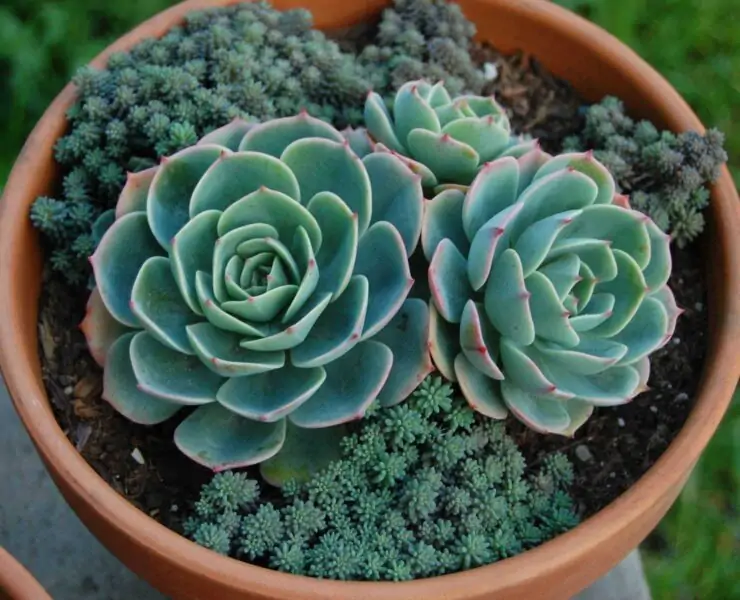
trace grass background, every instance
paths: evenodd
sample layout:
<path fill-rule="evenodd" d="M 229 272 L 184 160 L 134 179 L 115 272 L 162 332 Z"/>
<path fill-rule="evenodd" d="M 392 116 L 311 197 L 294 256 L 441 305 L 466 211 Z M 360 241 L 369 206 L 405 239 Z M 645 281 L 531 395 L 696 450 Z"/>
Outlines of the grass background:
<path fill-rule="evenodd" d="M 726 133 L 731 168 L 736 181 L 740 183 L 740 40 L 736 0 L 555 0 L 560 4 L 577 11 L 622 39 L 665 75 L 691 104 L 707 126 L 716 126 Z M 45 107 L 76 70 L 118 36 L 152 14 L 174 3 L 170 0 L 129 0 L 119 3 L 96 0 L 4 0 L 0 10 L 0 127 L 4 143 L 0 145 L 0 189 L 24 140 Z M 740 399 L 737 393 L 730 411 L 674 507 L 645 546 L 644 559 L 655 600 L 740 600 Z"/>

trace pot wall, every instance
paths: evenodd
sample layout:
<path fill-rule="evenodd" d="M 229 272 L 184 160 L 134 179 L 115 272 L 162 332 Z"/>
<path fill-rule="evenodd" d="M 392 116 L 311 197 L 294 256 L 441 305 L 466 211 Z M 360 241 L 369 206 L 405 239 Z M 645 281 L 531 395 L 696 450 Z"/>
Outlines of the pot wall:
<path fill-rule="evenodd" d="M 51 598 L 29 572 L 6 551 L 0 546 L 0 600 L 51 600 Z"/>
<path fill-rule="evenodd" d="M 41 380 L 36 335 L 37 307 L 42 259 L 37 237 L 27 216 L 31 201 L 51 188 L 55 171 L 52 157 L 53 143 L 65 131 L 64 112 L 74 99 L 74 89 L 69 85 L 50 107 L 30 137 L 11 174 L 0 209 L 0 303 L 5 317 L 0 324 L 0 365 L 15 404 L 58 488 L 91 531 L 130 568 L 174 599 L 324 600 L 330 598 L 357 600 L 425 598 L 431 600 L 557 599 L 570 597 L 606 573 L 649 533 L 673 502 L 729 404 L 740 370 L 740 223 L 737 194 L 726 169 L 714 190 L 708 236 L 713 241 L 708 266 L 710 277 L 711 346 L 695 408 L 681 433 L 658 462 L 624 495 L 572 531 L 525 554 L 469 572 L 402 584 L 329 582 L 282 574 L 215 555 L 166 529 L 119 497 L 76 452 L 54 420 Z M 597 27 L 543 0 L 460 0 L 463 10 L 478 26 L 479 36 L 506 51 L 522 49 L 538 57 L 549 69 L 572 82 L 590 101 L 611 93 L 622 97 L 634 112 L 673 130 L 703 129 L 695 115 L 668 84 L 631 51 Z M 355 24 L 377 14 L 388 2 L 381 0 L 338 3 L 334 0 L 274 0 L 275 7 L 282 9 L 303 6 L 312 9 L 318 28 L 338 28 Z M 234 0 L 192 0 L 163 12 L 116 42 L 94 62 L 101 66 L 109 53 L 126 49 L 145 37 L 161 35 L 191 9 L 228 4 Z"/>

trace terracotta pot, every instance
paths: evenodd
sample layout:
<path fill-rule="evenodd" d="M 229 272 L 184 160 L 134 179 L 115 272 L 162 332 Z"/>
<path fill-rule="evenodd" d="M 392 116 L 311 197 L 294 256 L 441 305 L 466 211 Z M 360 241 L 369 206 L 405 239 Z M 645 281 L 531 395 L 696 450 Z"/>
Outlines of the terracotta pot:
<path fill-rule="evenodd" d="M 6 551 L 0 546 L 0 600 L 52 600 L 42 587 L 27 570 Z"/>
<path fill-rule="evenodd" d="M 565 598 L 589 585 L 617 563 L 648 534 L 672 504 L 727 408 L 740 372 L 740 223 L 737 194 L 727 169 L 714 189 L 707 236 L 712 242 L 708 255 L 711 344 L 694 409 L 682 431 L 659 460 L 629 491 L 572 531 L 520 556 L 472 571 L 408 583 L 344 583 L 287 575 L 225 558 L 189 542 L 137 510 L 106 484 L 73 448 L 54 419 L 42 382 L 37 349 L 37 315 L 42 257 L 38 239 L 29 223 L 28 210 L 34 198 L 50 190 L 55 173 L 51 147 L 65 129 L 64 111 L 74 100 L 75 89 L 68 85 L 50 107 L 29 138 L 7 184 L 0 214 L 0 364 L 18 412 L 61 492 L 83 521 L 126 565 L 169 596 L 176 598 L 318 600 L 333 598 L 360 600 L 397 600 L 414 598 L 456 600 Z M 505 51 L 522 49 L 538 57 L 550 70 L 570 81 L 588 99 L 597 100 L 607 93 L 623 97 L 633 112 L 672 130 L 703 129 L 698 119 L 672 87 L 634 53 L 602 30 L 564 10 L 541 0 L 460 0 L 463 10 L 477 25 L 480 36 Z M 389 1 L 275 0 L 277 9 L 305 6 L 313 10 L 318 28 L 338 28 L 358 23 L 378 13 Z M 230 3 L 234 0 L 191 0 L 159 14 L 116 42 L 93 62 L 100 67 L 111 52 L 128 49 L 144 37 L 161 35 L 192 9 Z"/>

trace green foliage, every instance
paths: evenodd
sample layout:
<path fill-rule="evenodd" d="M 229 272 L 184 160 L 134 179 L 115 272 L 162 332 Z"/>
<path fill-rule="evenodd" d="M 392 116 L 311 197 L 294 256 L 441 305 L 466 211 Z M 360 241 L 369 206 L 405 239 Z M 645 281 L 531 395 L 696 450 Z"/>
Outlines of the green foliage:
<path fill-rule="evenodd" d="M 185 533 L 203 546 L 285 572 L 342 580 L 406 580 L 454 572 L 489 563 L 519 553 L 575 526 L 578 521 L 567 490 L 573 479 L 573 470 L 563 454 L 550 455 L 537 470 L 528 468 L 514 441 L 506 435 L 504 425 L 481 417 L 453 394 L 451 386 L 438 377 L 427 377 L 405 405 L 374 410 L 342 443 L 342 456 L 315 475 L 309 482 L 284 487 L 282 500 L 253 504 L 253 494 L 231 496 L 231 505 L 214 504 L 211 499 L 220 497 L 221 479 L 250 481 L 245 473 L 216 475 L 203 489 Z M 223 514 L 239 513 L 241 521 L 238 529 L 223 526 Z M 466 412 L 470 418 L 462 421 L 456 414 Z"/>
<path fill-rule="evenodd" d="M 174 28 L 160 40 L 145 40 L 130 52 L 112 56 L 105 71 L 84 68 L 73 78 L 79 87 L 79 99 L 69 112 L 70 132 L 57 142 L 55 155 L 64 172 L 60 201 L 83 205 L 90 213 L 90 219 L 82 224 L 82 231 L 89 228 L 97 213 L 113 205 L 126 179 L 126 171 L 139 171 L 155 164 L 161 158 L 193 144 L 199 137 L 239 116 L 252 121 L 292 115 L 304 107 L 313 115 L 339 125 L 359 122 L 362 103 L 369 87 L 364 77 L 364 68 L 321 33 L 311 29 L 311 15 L 303 9 L 280 13 L 263 1 L 192 13 L 181 27 Z M 41 206 L 34 221 L 43 223 L 42 232 L 53 231 L 55 235 L 49 239 L 52 249 L 66 253 L 63 274 L 76 283 L 88 273 L 83 245 L 69 253 L 81 229 L 67 227 L 65 218 Z"/>
<path fill-rule="evenodd" d="M 643 557 L 653 598 L 659 600 L 719 598 L 737 600 L 740 596 L 740 565 L 738 561 L 738 542 L 740 538 L 740 516 L 737 510 L 740 493 L 740 391 L 736 391 L 727 414 L 692 473 L 682 493 L 660 525 L 643 546 Z"/>
<path fill-rule="evenodd" d="M 93 0 L 63 0 L 55 2 L 40 0 L 4 0 L 0 9 L 0 122 L 5 141 L 0 152 L 0 188 L 25 138 L 50 101 L 70 79 L 75 70 L 90 60 L 117 37 L 153 14 L 173 4 L 175 0 L 134 0 L 124 3 L 110 3 Z"/>
<path fill-rule="evenodd" d="M 725 136 L 717 130 L 709 130 L 704 137 L 692 131 L 678 135 L 666 131 L 660 132 L 648 121 L 635 121 L 626 115 L 623 103 L 615 97 L 607 97 L 600 103 L 586 109 L 584 130 L 578 135 L 564 141 L 565 150 L 595 150 L 595 157 L 605 164 L 617 181 L 620 191 L 630 195 L 630 202 L 633 207 L 650 215 L 661 229 L 671 233 L 679 247 L 684 247 L 704 229 L 703 211 L 708 205 L 710 195 L 704 185 L 715 181 L 719 175 L 721 165 L 727 161 L 727 155 L 723 148 Z"/>
<path fill-rule="evenodd" d="M 680 311 L 667 284 L 671 271 L 669 239 L 648 216 L 626 207 L 608 170 L 589 153 L 567 153 L 553 157 L 535 147 L 517 159 L 509 155 L 485 164 L 466 191 L 446 189 L 427 204 L 422 231 L 422 246 L 429 265 L 429 285 L 432 298 L 430 348 L 434 362 L 447 379 L 458 382 L 469 403 L 486 416 L 500 420 L 510 413 L 536 431 L 571 436 L 591 415 L 595 406 L 622 405 L 643 391 L 649 375 L 649 354 L 665 345 L 672 336 Z M 442 454 L 437 461 L 456 460 Z"/>
<path fill-rule="evenodd" d="M 408 257 L 419 242 L 424 199 L 420 183 L 400 158 L 387 154 L 368 155 L 363 161 L 346 145 L 344 137 L 330 125 L 305 113 L 256 124 L 235 120 L 154 167 L 129 177 L 114 211 L 104 212 L 93 229 L 96 237 L 105 230 L 92 258 L 95 284 L 82 327 L 95 360 L 104 368 L 104 396 L 118 412 L 136 423 L 153 425 L 167 420 L 185 405 L 198 407 L 178 425 L 173 438 L 178 448 L 197 463 L 219 470 L 270 461 L 270 482 L 292 475 L 298 461 L 308 469 L 327 459 L 321 449 L 337 447 L 342 424 L 359 419 L 376 399 L 385 407 L 401 403 L 431 369 L 427 345 L 429 312 L 425 300 L 408 298 L 410 277 Z M 404 441 L 412 441 L 421 428 L 420 416 L 397 407 L 387 413 Z M 60 203 L 43 198 L 33 216 L 38 221 L 57 210 Z M 74 243 L 91 253 L 96 243 L 92 235 L 83 233 Z M 223 485 L 216 492 L 223 503 L 242 492 Z M 385 480 L 397 478 L 400 465 L 388 460 Z M 388 211 L 388 205 L 402 196 L 404 210 Z M 83 223 L 88 215 L 69 213 Z"/>
<path fill-rule="evenodd" d="M 457 4 L 443 0 L 395 0 L 394 6 L 383 11 L 377 39 L 360 52 L 359 61 L 367 68 L 367 77 L 374 91 L 389 99 L 407 81 L 425 78 L 435 81 L 443 80 L 451 94 L 456 95 L 465 92 L 480 94 L 486 82 L 484 75 L 474 64 L 469 53 L 476 30 L 475 25 L 466 18 Z"/>
<path fill-rule="evenodd" d="M 629 0 L 619 3 L 608 0 L 555 0 L 560 4 L 578 11 L 615 35 L 630 46 L 670 81 L 697 112 L 705 124 L 713 126 L 726 133 L 730 163 L 736 182 L 740 184 L 740 79 L 740 40 L 735 19 L 727 17 L 734 14 L 737 8 L 735 0 Z"/>

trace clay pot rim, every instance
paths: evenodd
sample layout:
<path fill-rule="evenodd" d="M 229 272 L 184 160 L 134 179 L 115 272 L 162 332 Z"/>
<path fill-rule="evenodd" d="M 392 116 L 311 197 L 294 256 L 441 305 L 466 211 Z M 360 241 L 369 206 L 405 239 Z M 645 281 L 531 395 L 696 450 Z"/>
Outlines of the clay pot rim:
<path fill-rule="evenodd" d="M 191 542 L 153 520 L 121 497 L 93 470 L 70 443 L 53 417 L 40 375 L 36 346 L 24 345 L 24 321 L 28 327 L 29 308 L 22 306 L 20 287 L 16 282 L 26 260 L 33 261 L 20 251 L 29 234 L 28 203 L 40 186 L 33 179 L 48 158 L 39 148 L 49 136 L 57 137 L 63 130 L 64 111 L 74 101 L 74 88 L 69 84 L 52 103 L 28 139 L 9 177 L 0 209 L 0 302 L 6 317 L 0 321 L 0 364 L 14 404 L 46 464 L 53 464 L 59 478 L 84 500 L 87 509 L 116 529 L 119 534 L 149 547 L 164 562 L 189 570 L 205 580 L 229 582 L 231 587 L 267 597 L 298 598 L 358 597 L 389 600 L 413 597 L 483 597 L 492 589 L 512 589 L 531 578 L 559 571 L 576 556 L 583 558 L 600 545 L 605 544 L 628 522 L 637 522 L 648 507 L 656 506 L 668 489 L 682 486 L 688 464 L 694 464 L 718 425 L 730 401 L 740 370 L 740 309 L 740 217 L 737 194 L 726 167 L 712 194 L 714 218 L 728 266 L 725 270 L 726 289 L 713 305 L 720 307 L 718 331 L 709 350 L 695 406 L 681 431 L 658 461 L 623 495 L 573 530 L 521 555 L 467 572 L 402 583 L 336 582 L 285 574 L 218 555 Z M 576 37 L 636 85 L 650 89 L 651 105 L 662 113 L 673 130 L 705 130 L 698 119 L 678 93 L 640 57 L 606 32 L 558 6 L 539 0 L 484 0 L 495 10 L 496 5 L 570 37 Z M 100 67 L 112 52 L 124 50 L 144 37 L 160 35 L 187 12 L 209 5 L 230 4 L 236 0 L 189 0 L 157 15 L 118 40 L 91 63 Z M 357 4 L 357 16 L 384 5 L 384 0 L 368 0 Z M 344 23 L 332 22 L 337 27 L 357 19 L 347 13 Z"/>
<path fill-rule="evenodd" d="M 0 598 L 7 596 L 9 600 L 51 600 L 50 596 L 28 570 L 9 553 L 4 548 L 0 547 Z"/>

